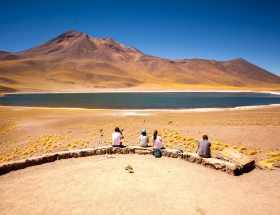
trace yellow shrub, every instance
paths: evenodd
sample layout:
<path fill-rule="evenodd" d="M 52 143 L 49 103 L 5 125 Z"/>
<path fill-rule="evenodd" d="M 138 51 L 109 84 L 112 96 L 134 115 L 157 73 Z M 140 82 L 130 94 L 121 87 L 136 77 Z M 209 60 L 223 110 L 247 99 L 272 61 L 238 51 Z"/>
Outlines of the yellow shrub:
<path fill-rule="evenodd" d="M 273 167 L 273 163 L 271 162 L 266 161 L 268 160 L 262 160 L 261 162 L 260 160 L 258 164 L 262 167 L 265 167 L 271 169 L 275 168 Z"/>
<path fill-rule="evenodd" d="M 258 153 L 258 151 L 256 150 L 252 150 L 247 153 L 250 155 L 254 155 Z"/>

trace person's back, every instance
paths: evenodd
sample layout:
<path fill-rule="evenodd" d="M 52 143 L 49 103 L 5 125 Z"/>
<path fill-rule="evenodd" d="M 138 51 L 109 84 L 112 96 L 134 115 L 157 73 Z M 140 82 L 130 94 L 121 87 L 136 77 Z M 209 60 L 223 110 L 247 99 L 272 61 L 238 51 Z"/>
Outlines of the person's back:
<path fill-rule="evenodd" d="M 211 157 L 211 149 L 210 151 L 211 144 L 208 140 L 208 136 L 207 135 L 203 135 L 203 140 L 199 141 L 198 146 L 197 152 L 200 157 L 204 157 L 206 158 Z"/>
<path fill-rule="evenodd" d="M 160 136 L 157 135 L 158 133 L 156 129 L 153 134 L 153 138 L 152 136 L 153 140 L 153 146 L 155 149 L 159 149 L 164 148 L 163 142 Z"/>
<path fill-rule="evenodd" d="M 147 147 L 149 142 L 149 137 L 148 137 L 145 129 L 142 129 L 141 135 L 139 137 L 138 142 L 139 146 L 143 147 Z"/>
<path fill-rule="evenodd" d="M 160 136 L 157 136 L 155 140 L 154 141 L 154 148 L 160 149 L 165 147 L 164 146 L 162 140 Z"/>
<path fill-rule="evenodd" d="M 139 138 L 139 145 L 142 147 L 147 147 L 149 142 L 149 140 L 148 136 L 140 135 Z"/>
<path fill-rule="evenodd" d="M 122 145 L 121 140 L 123 137 L 118 127 L 117 128 L 116 126 L 115 131 L 112 135 L 112 146 L 120 146 Z"/>

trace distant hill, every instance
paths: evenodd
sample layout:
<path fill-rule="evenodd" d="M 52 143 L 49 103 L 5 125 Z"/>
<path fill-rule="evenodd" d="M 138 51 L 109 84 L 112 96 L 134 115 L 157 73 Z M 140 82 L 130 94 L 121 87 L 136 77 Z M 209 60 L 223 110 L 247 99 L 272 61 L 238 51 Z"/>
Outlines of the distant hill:
<path fill-rule="evenodd" d="M 161 58 L 145 54 L 135 48 L 129 47 L 115 41 L 111 38 L 93 38 L 86 34 L 73 30 L 64 33 L 39 46 L 20 52 L 12 53 L 0 51 L 0 90 L 9 91 L 93 91 L 97 89 L 113 89 L 154 90 L 174 90 L 197 89 L 233 89 L 280 90 L 280 77 L 265 70 L 241 58 L 225 61 L 221 61 L 197 59 L 187 59 L 173 60 Z"/>

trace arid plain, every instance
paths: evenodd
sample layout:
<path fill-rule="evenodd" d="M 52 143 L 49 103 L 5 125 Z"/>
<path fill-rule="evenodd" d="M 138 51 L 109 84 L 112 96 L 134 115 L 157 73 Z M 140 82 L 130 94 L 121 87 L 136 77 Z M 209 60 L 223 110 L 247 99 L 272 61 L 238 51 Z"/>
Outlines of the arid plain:
<path fill-rule="evenodd" d="M 127 145 L 133 145 L 137 144 L 138 137 L 142 128 L 146 128 L 150 137 L 155 129 L 159 131 L 166 147 L 171 148 L 178 148 L 188 151 L 194 151 L 197 143 L 203 134 L 207 134 L 212 142 L 213 155 L 226 147 L 233 147 L 242 153 L 246 154 L 255 158 L 260 165 L 270 168 L 274 168 L 273 164 L 279 162 L 280 158 L 279 132 L 280 124 L 280 106 L 268 106 L 262 107 L 204 110 L 206 109 L 182 110 L 173 111 L 169 110 L 104 110 L 82 109 L 65 109 L 10 107 L 1 106 L 0 111 L 1 123 L 0 150 L 0 162 L 4 162 L 26 158 L 32 156 L 58 151 L 80 148 L 92 147 L 111 144 L 111 134 L 117 125 L 124 130 L 124 143 Z"/>

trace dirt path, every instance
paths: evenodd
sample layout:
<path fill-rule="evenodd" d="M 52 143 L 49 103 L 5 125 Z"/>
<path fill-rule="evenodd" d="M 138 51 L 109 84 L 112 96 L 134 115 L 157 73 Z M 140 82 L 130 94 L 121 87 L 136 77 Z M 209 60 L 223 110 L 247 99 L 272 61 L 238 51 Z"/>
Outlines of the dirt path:
<path fill-rule="evenodd" d="M 0 214 L 26 214 L 30 215 L 35 214 L 141 214 L 249 214 L 280 214 L 279 200 L 280 196 L 280 171 L 276 170 L 272 172 L 256 170 L 238 177 L 231 176 L 205 167 L 175 159 L 167 158 L 156 159 L 151 156 L 127 155 L 109 155 L 56 161 L 56 162 L 33 167 L 0 176 Z M 124 169 L 129 164 L 134 168 L 135 174 L 130 174 Z"/>

